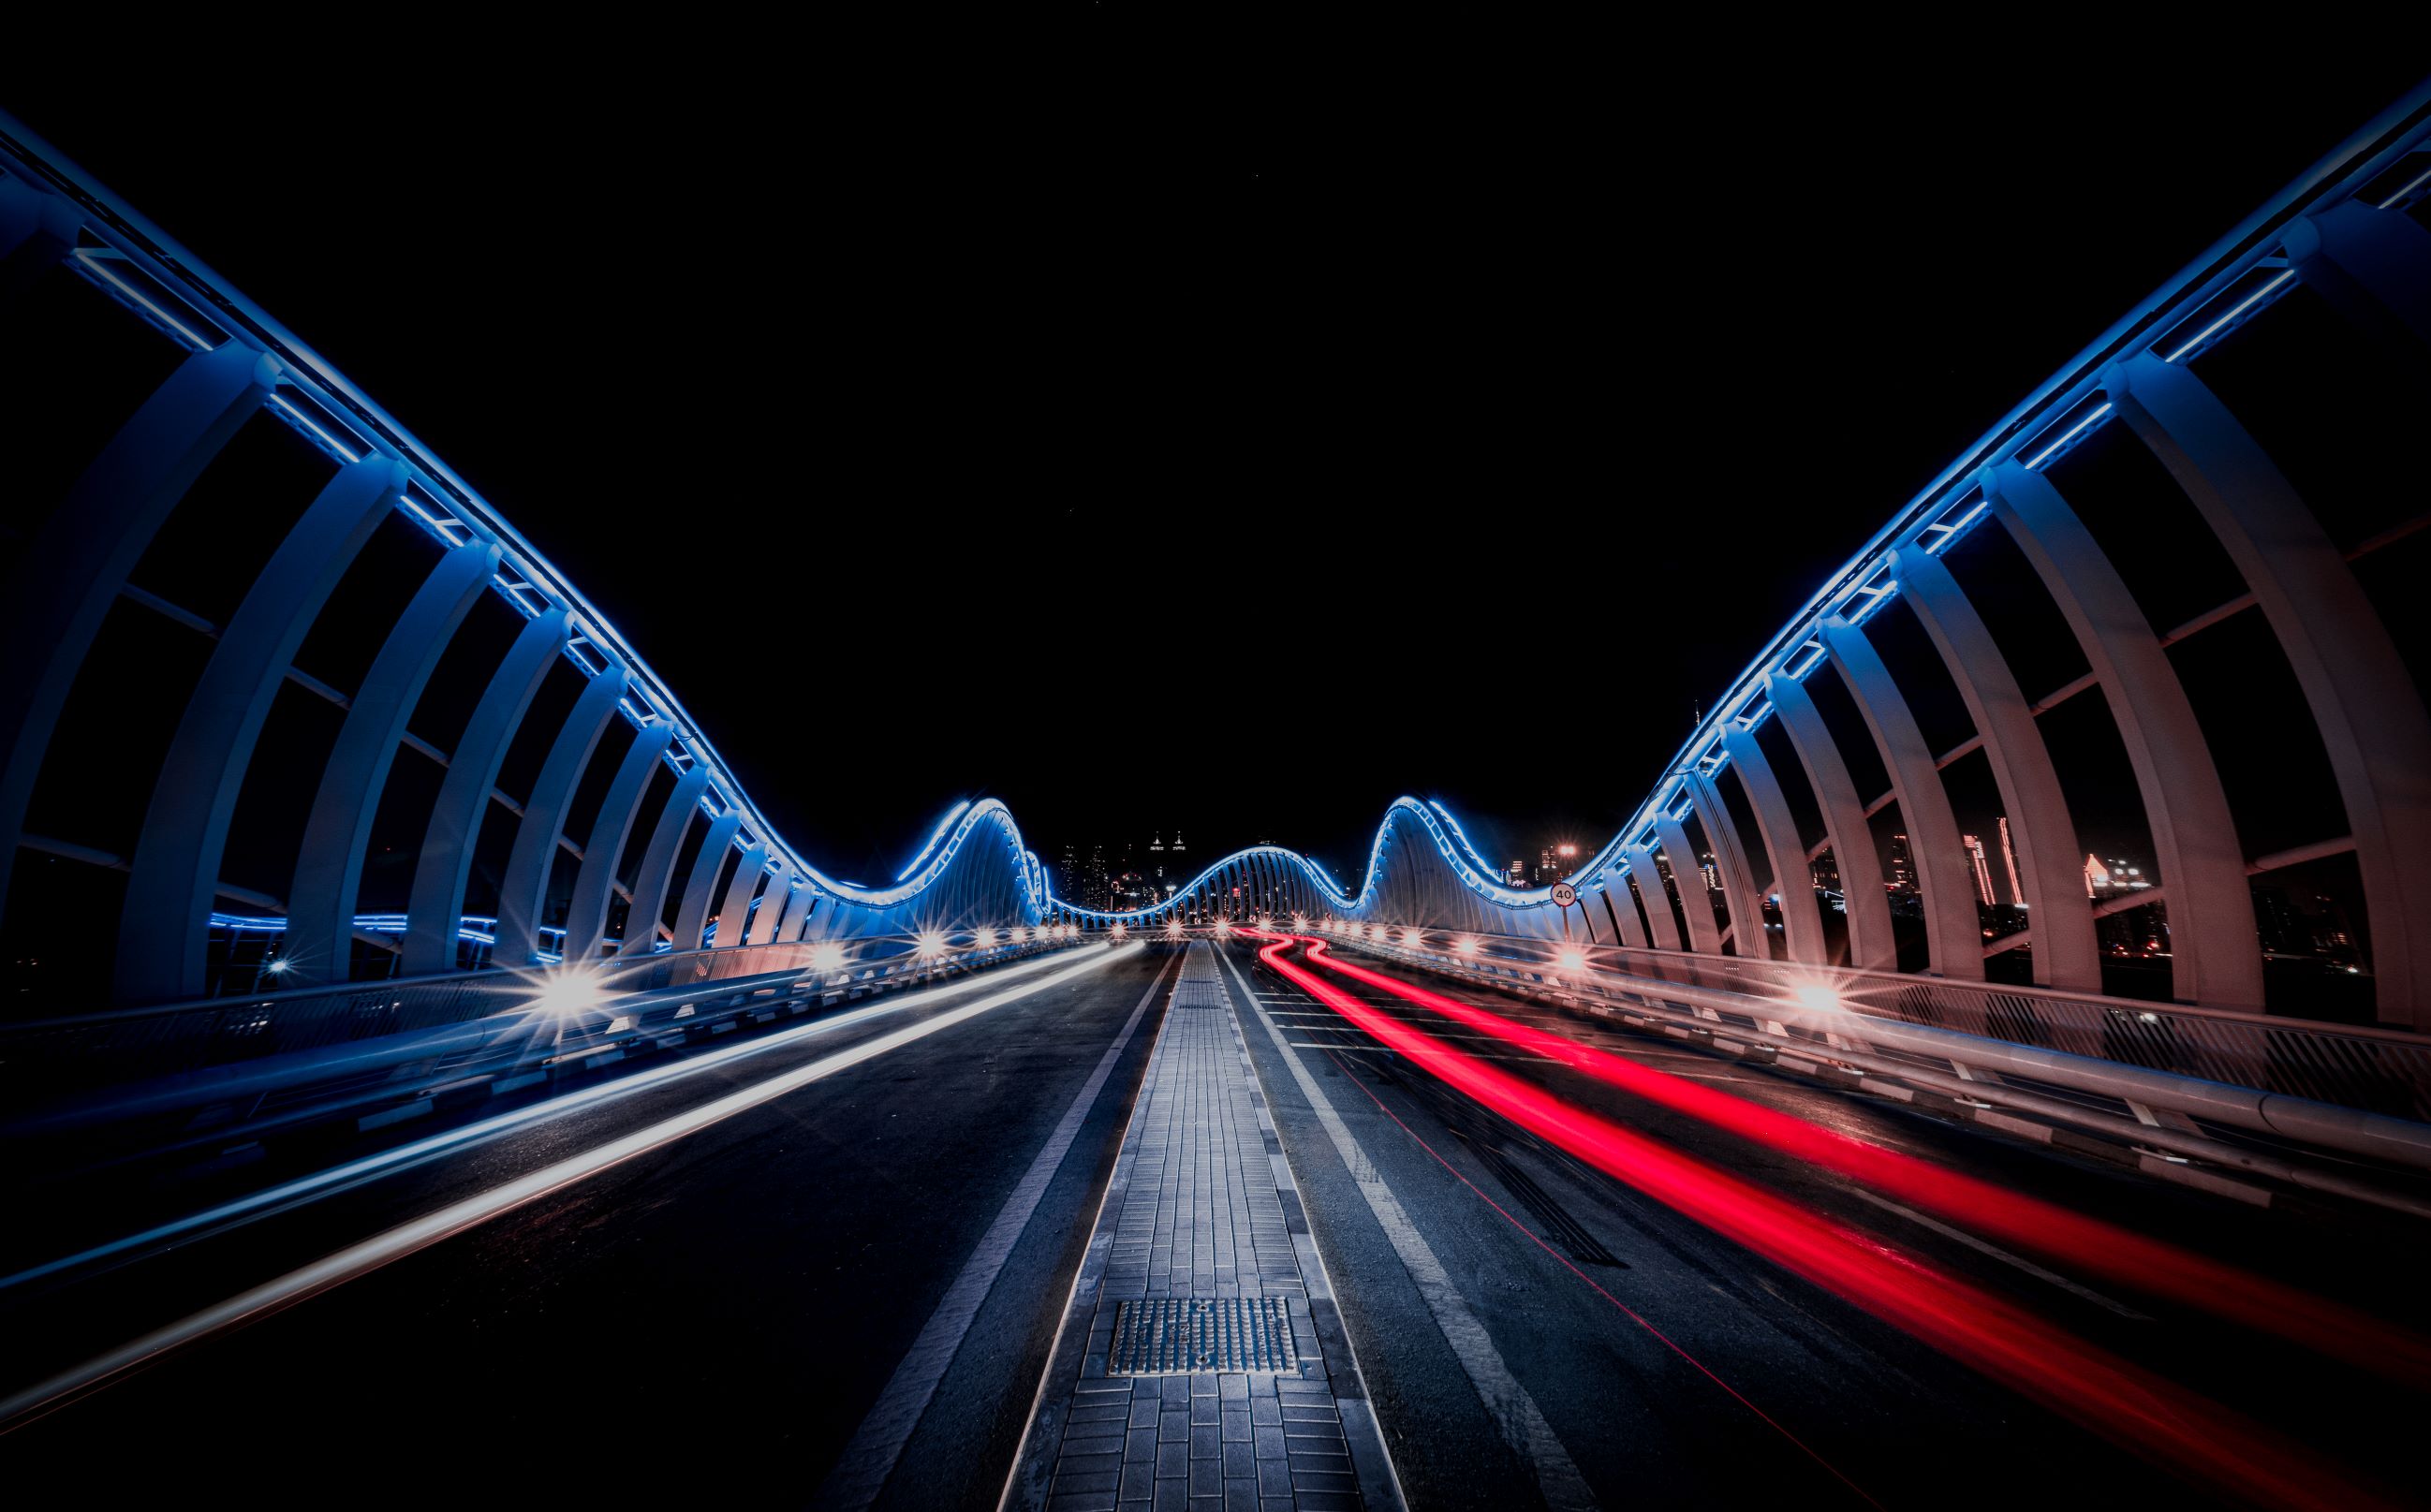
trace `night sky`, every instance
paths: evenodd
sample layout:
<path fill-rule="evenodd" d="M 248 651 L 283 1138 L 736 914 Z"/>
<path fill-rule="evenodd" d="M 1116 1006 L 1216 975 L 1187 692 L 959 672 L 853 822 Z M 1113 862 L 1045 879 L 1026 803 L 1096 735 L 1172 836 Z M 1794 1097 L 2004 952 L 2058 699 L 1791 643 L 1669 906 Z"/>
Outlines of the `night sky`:
<path fill-rule="evenodd" d="M 1635 807 L 1705 701 L 1888 515 L 2076 349 L 2413 81 L 2420 59 L 2282 35 L 2216 55 L 2025 36 L 1934 58 L 1856 38 L 1751 58 L 1710 39 L 1308 35 L 1299 23 L 1229 8 L 1200 23 L 1081 6 L 981 37 L 935 17 L 887 35 L 632 37 L 530 58 L 360 58 L 199 109 L 194 69 L 151 80 L 0 59 L 0 100 L 344 369 L 556 560 L 671 683 L 772 821 L 838 875 L 888 876 L 955 798 L 1003 797 L 1041 853 L 1181 828 L 1202 858 L 1259 838 L 1300 846 L 1350 873 L 1384 803 L 1401 791 L 1443 798 L 1492 849 L 1602 839 Z"/>

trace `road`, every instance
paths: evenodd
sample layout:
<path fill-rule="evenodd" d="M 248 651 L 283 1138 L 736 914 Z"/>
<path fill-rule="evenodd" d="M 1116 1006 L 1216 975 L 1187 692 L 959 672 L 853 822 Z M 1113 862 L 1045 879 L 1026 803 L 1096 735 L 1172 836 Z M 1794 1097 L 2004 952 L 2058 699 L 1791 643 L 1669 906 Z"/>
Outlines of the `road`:
<path fill-rule="evenodd" d="M 218 1488 L 265 1503 L 406 1504 L 529 1495 L 724 1504 L 835 1502 L 864 1481 L 886 1507 L 994 1506 L 1024 1429 L 1164 1009 L 1175 951 L 1134 945 L 929 1000 L 918 994 L 671 1053 L 533 1094 L 352 1138 L 159 1171 L 14 1173 L 8 1270 L 344 1165 L 358 1174 L 274 1210 L 0 1288 L 0 1391 L 22 1391 L 156 1330 L 202 1317 L 177 1347 L 51 1402 L 0 1437 L 10 1480 L 117 1500 Z M 1232 944 L 1225 978 L 1409 1504 L 1421 1507 L 1711 1504 L 1788 1493 L 1819 1505 L 2196 1501 L 2216 1494 L 2138 1453 L 2135 1435 L 2034 1401 L 1454 1091 Z M 1345 984 L 1356 1002 L 1995 1295 L 2070 1335 L 2277 1428 L 2332 1470 L 2402 1488 L 2422 1398 L 2289 1344 L 2222 1325 L 2165 1293 L 2071 1276 L 1836 1176 L 1465 1029 L 1366 984 Z M 2411 1224 L 2350 1211 L 2264 1212 L 1546 1008 L 1427 984 L 1503 1016 L 2326 1295 L 2376 1299 L 2395 1328 L 2422 1329 L 2423 1238 Z M 260 1290 L 259 1309 L 209 1310 Z"/>
<path fill-rule="evenodd" d="M 1249 1038 L 1412 1505 L 1509 1505 L 1539 1469 L 1475 1386 L 1353 1171 L 1386 1188 L 1578 1472 L 1602 1504 L 1702 1504 L 1793 1494 L 1804 1504 L 2041 1504 L 2078 1500 L 2188 1502 L 2216 1494 L 1965 1368 L 1828 1290 L 1707 1230 L 1455 1092 L 1237 948 L 1230 954 L 1262 1020 Z M 2416 1487 L 2408 1418 L 2423 1401 L 2373 1376 L 2128 1288 L 2087 1285 L 1823 1171 L 1661 1108 L 1358 983 L 1327 977 L 1331 988 L 1584 1107 L 1912 1254 L 2317 1449 L 2307 1470 L 2355 1470 L 2361 1489 Z M 1402 973 L 1443 995 L 1855 1137 L 2281 1278 L 2322 1296 L 2376 1299 L 2403 1327 L 2422 1328 L 2420 1225 L 2353 1211 L 2267 1212 L 1835 1089 L 1570 1013 Z M 1318 1105 L 1329 1106 L 1350 1148 L 1329 1137 Z"/>
<path fill-rule="evenodd" d="M 807 1502 L 1170 956 L 1135 948 L 1097 972 L 999 1006 L 648 1151 L 260 1320 L 203 1339 L 0 1438 L 9 1474 L 122 1499 L 193 1492 L 199 1477 L 268 1503 L 494 1501 L 521 1490 L 630 1501 L 662 1492 L 713 1504 Z M 11 1387 L 400 1223 L 972 1002 L 967 995 L 928 1009 L 915 1006 L 583 1110 L 122 1269 L 0 1293 Z M 887 1505 L 993 1504 L 1011 1459 L 1158 1020 L 1151 1012 L 1127 1041 L 907 1446 Z"/>

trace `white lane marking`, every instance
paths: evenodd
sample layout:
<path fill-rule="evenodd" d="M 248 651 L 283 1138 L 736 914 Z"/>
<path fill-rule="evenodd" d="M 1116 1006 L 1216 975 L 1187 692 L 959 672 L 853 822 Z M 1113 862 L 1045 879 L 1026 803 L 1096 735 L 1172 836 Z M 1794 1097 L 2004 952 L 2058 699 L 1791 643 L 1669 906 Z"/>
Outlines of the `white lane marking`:
<path fill-rule="evenodd" d="M 873 1503 L 893 1472 L 910 1438 L 1078 1133 L 1172 965 L 1170 959 L 1157 972 L 1112 1043 L 898 1365 L 812 1503 L 821 1507 L 864 1507 Z"/>
<path fill-rule="evenodd" d="M 1514 1376 L 1438 1259 L 1356 1140 L 1316 1079 L 1312 1077 L 1264 1007 L 1251 997 L 1261 1024 L 1271 1039 L 1435 1321 L 1445 1339 L 1502 1437 L 1523 1462 L 1532 1466 L 1548 1505 L 1559 1509 L 1597 1507 L 1598 1502 L 1532 1396 Z M 1223 959 L 1246 994 L 1249 985 L 1228 955 Z"/>
<path fill-rule="evenodd" d="M 399 1225 L 149 1334 L 0 1401 L 0 1426 L 69 1394 L 90 1389 L 167 1351 L 323 1291 L 677 1139 L 680 1139 L 835 1073 L 1023 998 L 1102 969 L 1145 948 L 1135 942 L 795 1069 Z"/>
<path fill-rule="evenodd" d="M 129 1237 L 47 1262 L 0 1279 L 0 1289 L 179 1236 L 207 1237 L 243 1221 L 277 1214 L 541 1122 L 698 1075 L 739 1059 L 755 1056 L 880 1018 L 923 1008 L 1026 977 L 1070 960 L 1058 954 L 991 971 L 960 981 L 924 989 L 639 1072 L 430 1136 L 246 1196 Z"/>
<path fill-rule="evenodd" d="M 1932 1218 L 1866 1191 L 1853 1188 L 1854 1196 L 1968 1246 L 2062 1289 L 2132 1321 L 2152 1321 L 2151 1317 L 2049 1271 L 2026 1259 Z"/>

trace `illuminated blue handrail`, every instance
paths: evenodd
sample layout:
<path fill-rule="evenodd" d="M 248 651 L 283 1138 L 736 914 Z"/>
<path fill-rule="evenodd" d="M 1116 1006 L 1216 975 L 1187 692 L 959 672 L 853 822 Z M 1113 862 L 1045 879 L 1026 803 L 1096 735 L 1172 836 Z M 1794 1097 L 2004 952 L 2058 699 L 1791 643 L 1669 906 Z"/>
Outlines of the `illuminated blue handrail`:
<path fill-rule="evenodd" d="M 2174 363 L 2204 348 L 2294 286 L 2293 276 L 2283 272 L 2183 341 L 2177 334 L 2212 303 L 2266 264 L 2291 222 L 2336 208 L 2431 137 L 2431 79 L 2426 79 L 2335 148 L 2107 328 L 1958 456 L 1832 575 L 1743 670 L 1668 764 L 1635 817 L 1569 875 L 1584 882 L 1627 868 L 1622 852 L 1631 845 L 1651 845 L 1651 828 L 1663 810 L 1677 807 L 1685 775 L 1694 769 L 1710 774 L 1728 763 L 1719 747 L 1726 725 L 1755 707 L 1744 728 L 1762 723 L 1761 679 L 1771 671 L 1801 679 L 1824 658 L 1803 654 L 1825 617 L 1846 610 L 1853 623 L 1878 609 L 1900 590 L 1888 574 L 1890 555 L 1903 543 L 1940 555 L 1987 513 L 1974 488 L 1984 470 L 2012 458 L 2037 470 L 2083 440 L 2116 413 L 2107 402 L 2081 414 L 2111 368 L 2148 349 Z M 2390 206 L 2423 183 L 2420 177 L 2387 202 Z"/>
<path fill-rule="evenodd" d="M 59 191 L 77 205 L 85 234 L 109 245 L 77 249 L 68 262 L 95 286 L 187 350 L 209 350 L 232 338 L 269 355 L 279 367 L 277 401 L 265 407 L 311 443 L 344 461 L 381 451 L 404 462 L 410 477 L 398 507 L 448 550 L 484 540 L 501 550 L 492 588 L 527 621 L 556 606 L 571 611 L 575 631 L 562 652 L 587 677 L 610 656 L 631 673 L 632 690 L 619 712 L 636 726 L 668 720 L 679 732 L 662 759 L 678 774 L 705 762 L 714 775 L 702 803 L 713 814 L 731 806 L 744 816 L 736 846 L 766 845 L 775 868 L 791 863 L 798 876 L 814 874 L 761 813 L 673 691 L 613 624 L 483 496 L 335 367 L 199 258 L 14 117 L 0 110 L 0 169 Z M 147 282 L 191 306 L 194 319 L 183 319 L 144 290 Z M 142 280 L 120 274 L 118 267 L 133 269 Z"/>

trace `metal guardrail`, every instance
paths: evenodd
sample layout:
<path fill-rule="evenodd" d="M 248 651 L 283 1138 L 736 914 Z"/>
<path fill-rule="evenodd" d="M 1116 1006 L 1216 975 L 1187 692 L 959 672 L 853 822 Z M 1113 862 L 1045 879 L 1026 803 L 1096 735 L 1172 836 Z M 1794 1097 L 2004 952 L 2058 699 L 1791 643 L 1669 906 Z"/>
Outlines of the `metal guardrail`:
<path fill-rule="evenodd" d="M 559 975 L 547 969 L 493 971 L 294 989 L 0 1024 L 0 1108 L 58 1100 L 77 1091 L 461 1025 L 530 1008 Z M 828 942 L 790 942 L 656 955 L 623 963 L 609 958 L 588 973 L 585 992 L 611 1013 L 617 999 L 699 987 L 708 998 L 723 984 L 751 981 L 754 987 L 814 977 L 820 995 L 844 997 L 908 986 L 1057 946 L 1034 941 L 924 954 L 915 936 L 885 936 Z"/>

